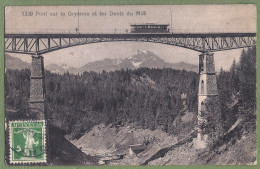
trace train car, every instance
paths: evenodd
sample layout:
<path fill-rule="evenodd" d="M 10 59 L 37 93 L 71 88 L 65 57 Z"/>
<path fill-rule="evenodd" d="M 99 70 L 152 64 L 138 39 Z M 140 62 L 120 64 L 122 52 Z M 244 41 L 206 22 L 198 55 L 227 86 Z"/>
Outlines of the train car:
<path fill-rule="evenodd" d="M 157 24 L 151 23 L 148 23 L 144 24 L 133 24 L 129 25 L 131 26 L 131 33 L 170 33 L 169 30 L 169 24 Z"/>

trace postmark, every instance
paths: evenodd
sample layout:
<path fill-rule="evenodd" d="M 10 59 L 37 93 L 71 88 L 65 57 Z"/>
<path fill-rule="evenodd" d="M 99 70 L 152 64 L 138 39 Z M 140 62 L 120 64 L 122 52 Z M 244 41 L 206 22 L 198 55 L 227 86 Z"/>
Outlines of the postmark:
<path fill-rule="evenodd" d="M 46 163 L 46 141 L 45 120 L 34 120 L 32 121 L 10 121 L 9 124 L 9 133 L 10 139 L 9 137 L 10 151 L 10 162 L 11 164 L 24 163 Z"/>

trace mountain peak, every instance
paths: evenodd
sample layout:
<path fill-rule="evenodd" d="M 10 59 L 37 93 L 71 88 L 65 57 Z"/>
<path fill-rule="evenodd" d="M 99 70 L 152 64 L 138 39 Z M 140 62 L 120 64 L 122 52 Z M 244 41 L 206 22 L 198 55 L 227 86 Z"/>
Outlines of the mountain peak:
<path fill-rule="evenodd" d="M 135 68 L 144 67 L 148 67 L 161 68 L 165 66 L 166 62 L 153 53 L 154 52 L 148 51 L 144 51 L 138 50 L 136 54 L 128 58 L 127 58 L 132 64 Z"/>
<path fill-rule="evenodd" d="M 136 69 L 141 67 L 154 68 L 167 68 L 180 69 L 184 69 L 190 71 L 197 71 L 197 66 L 183 62 L 177 63 L 168 63 L 166 62 L 151 51 L 147 51 L 137 50 L 136 54 L 130 57 L 124 58 L 118 58 L 114 59 L 110 58 L 105 58 L 105 59 L 92 62 L 86 64 L 78 69 L 70 67 L 66 66 L 68 65 L 63 65 L 59 67 L 62 69 L 57 68 L 57 67 L 52 69 L 52 72 L 57 72 L 57 71 L 74 73 L 73 72 L 79 73 L 83 73 L 85 71 L 91 72 L 89 71 L 102 72 L 103 70 L 108 71 L 113 71 L 121 69 Z M 48 65 L 46 68 L 49 69 Z"/>
<path fill-rule="evenodd" d="M 45 67 L 45 68 L 53 73 L 62 74 L 67 72 L 75 74 L 82 73 L 85 71 L 91 72 L 89 71 L 102 72 L 103 70 L 108 71 L 113 71 L 121 69 L 136 69 L 141 67 L 154 68 L 165 68 L 180 69 L 180 70 L 184 69 L 188 71 L 192 71 L 197 72 L 198 70 L 198 66 L 184 62 L 174 63 L 168 63 L 166 62 L 151 51 L 147 51 L 137 50 L 136 54 L 130 57 L 126 58 L 118 58 L 114 59 L 110 58 L 105 58 L 105 59 L 88 63 L 83 66 L 79 68 L 75 68 L 67 65 L 68 64 L 63 64 L 59 65 L 55 64 L 50 64 L 46 66 Z M 7 54 L 5 54 L 5 65 L 6 69 L 22 69 L 29 68 L 32 66 L 28 63 L 27 63 L 16 57 L 11 56 Z"/>

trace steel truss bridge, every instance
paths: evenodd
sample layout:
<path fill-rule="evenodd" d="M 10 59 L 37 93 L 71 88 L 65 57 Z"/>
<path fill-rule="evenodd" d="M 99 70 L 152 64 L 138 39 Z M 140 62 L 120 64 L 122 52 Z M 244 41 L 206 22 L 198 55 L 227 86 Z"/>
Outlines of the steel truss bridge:
<path fill-rule="evenodd" d="M 241 48 L 256 46 L 256 33 L 219 33 L 197 34 L 134 34 L 130 33 L 128 34 L 5 34 L 5 52 L 28 54 L 32 54 L 32 64 L 30 80 L 30 101 L 29 99 L 30 116 L 33 119 L 37 119 L 44 120 L 48 118 L 45 112 L 45 96 L 44 67 L 42 54 L 69 47 L 87 44 L 104 42 L 123 41 L 151 42 L 177 46 L 197 51 L 202 53 L 199 57 L 200 63 L 200 67 L 204 67 L 199 70 L 200 78 L 199 88 L 204 84 L 204 80 L 213 88 L 217 88 L 215 73 L 214 62 L 213 52 Z M 201 111 L 202 110 L 201 106 L 207 95 L 208 97 L 212 93 L 206 93 L 202 96 L 201 90 L 199 89 L 198 100 L 198 126 L 197 130 L 199 139 L 203 138 L 200 126 L 200 119 L 202 119 Z M 209 67 L 209 69 L 214 69 L 209 72 L 201 72 L 203 68 Z M 216 90 L 214 95 L 217 95 Z M 204 69 L 208 71 L 208 68 Z M 207 77 L 206 79 L 204 73 Z"/>
<path fill-rule="evenodd" d="M 74 46 L 82 45 L 87 44 L 104 42 L 123 41 L 127 41 L 148 42 L 166 44 L 185 48 L 204 53 L 207 52 L 213 52 L 233 49 L 249 47 L 256 45 L 256 33 L 218 33 L 196 34 L 135 34 L 129 33 L 127 34 L 5 34 L 5 52 L 38 55 L 44 54 L 53 51 Z"/>

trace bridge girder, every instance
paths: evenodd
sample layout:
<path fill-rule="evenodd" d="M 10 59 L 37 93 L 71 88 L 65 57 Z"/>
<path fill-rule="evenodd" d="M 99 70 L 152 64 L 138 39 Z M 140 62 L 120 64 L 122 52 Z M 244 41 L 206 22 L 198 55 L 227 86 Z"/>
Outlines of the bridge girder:
<path fill-rule="evenodd" d="M 219 33 L 217 34 L 5 34 L 5 52 L 15 53 L 30 54 L 35 54 L 39 55 L 53 51 L 74 46 L 82 45 L 87 44 L 104 42 L 123 41 L 132 41 L 145 42 L 158 43 L 182 47 L 185 48 L 200 52 L 213 52 L 234 49 L 247 47 L 251 47 L 256 45 L 256 33 Z"/>

